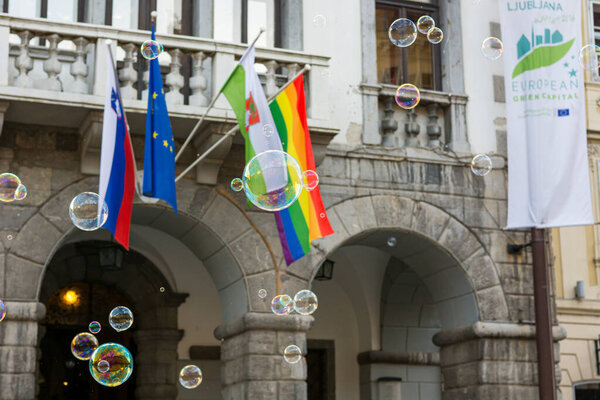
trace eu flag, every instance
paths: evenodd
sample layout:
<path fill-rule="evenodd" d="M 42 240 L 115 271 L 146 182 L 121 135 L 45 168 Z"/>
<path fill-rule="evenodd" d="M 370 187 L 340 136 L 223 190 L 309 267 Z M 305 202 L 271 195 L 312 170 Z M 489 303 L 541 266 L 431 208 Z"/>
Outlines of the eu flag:
<path fill-rule="evenodd" d="M 143 196 L 162 199 L 171 205 L 177 214 L 177 207 L 175 181 L 175 157 L 173 136 L 164 93 L 159 63 L 157 58 L 150 60 L 148 91 L 148 102 L 145 137 Z M 156 39 L 153 25 L 152 30 L 152 40 Z"/>

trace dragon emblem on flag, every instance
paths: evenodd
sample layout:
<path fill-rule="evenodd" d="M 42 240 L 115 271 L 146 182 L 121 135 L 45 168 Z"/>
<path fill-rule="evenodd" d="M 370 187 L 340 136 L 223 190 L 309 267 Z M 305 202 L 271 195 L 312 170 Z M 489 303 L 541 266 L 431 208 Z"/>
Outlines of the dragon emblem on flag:
<path fill-rule="evenodd" d="M 246 131 L 248 131 L 250 126 L 260 122 L 260 117 L 256 105 L 252 96 L 252 92 L 250 92 L 245 104 L 246 106 L 246 115 L 245 113 L 246 119 Z"/>

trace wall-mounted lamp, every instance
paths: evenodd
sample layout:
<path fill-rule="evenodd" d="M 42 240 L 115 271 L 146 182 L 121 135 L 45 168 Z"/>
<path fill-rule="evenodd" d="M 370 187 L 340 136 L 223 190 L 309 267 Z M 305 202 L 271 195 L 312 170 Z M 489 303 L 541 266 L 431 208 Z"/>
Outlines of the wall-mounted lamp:
<path fill-rule="evenodd" d="M 318 281 L 322 281 L 331 280 L 333 275 L 334 263 L 333 261 L 326 259 L 321 265 L 318 270 L 316 274 L 314 279 Z"/>
<path fill-rule="evenodd" d="M 575 289 L 575 297 L 578 299 L 584 299 L 585 297 L 585 289 L 584 282 L 582 281 L 577 281 Z"/>

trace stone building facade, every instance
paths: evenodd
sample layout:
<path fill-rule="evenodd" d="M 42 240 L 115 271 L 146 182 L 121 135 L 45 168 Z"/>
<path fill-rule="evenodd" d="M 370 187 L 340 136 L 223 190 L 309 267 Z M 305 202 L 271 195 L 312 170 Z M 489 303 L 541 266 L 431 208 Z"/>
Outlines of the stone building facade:
<path fill-rule="evenodd" d="M 506 218 L 506 172 L 502 141 L 503 100 L 494 91 L 494 64 L 486 74 L 485 86 L 469 75 L 481 61 L 467 50 L 478 43 L 469 21 L 473 13 L 482 14 L 484 37 L 498 29 L 492 6 L 453 1 L 407 2 L 349 1 L 341 19 L 336 1 L 263 1 L 267 16 L 277 15 L 272 32 L 256 53 L 267 95 L 272 94 L 305 63 L 313 65 L 306 76 L 309 124 L 324 203 L 336 234 L 314 241 L 309 255 L 286 267 L 273 216 L 249 207 L 243 196 L 227 187 L 243 170 L 243 144 L 239 137 L 225 143 L 177 186 L 178 214 L 162 204 L 135 197 L 130 252 L 119 249 L 106 231 L 82 232 L 71 224 L 67 206 L 77 193 L 96 190 L 104 88 L 106 40 L 116 43 L 119 74 L 138 166 L 141 170 L 146 101 L 144 63 L 137 59 L 137 47 L 149 36 L 141 16 L 133 29 L 109 27 L 103 2 L 89 1 L 76 22 L 11 14 L 13 0 L 3 0 L 0 18 L 0 89 L 0 169 L 17 174 L 29 189 L 26 200 L 0 205 L 0 297 L 6 303 L 7 317 L 0 324 L 0 399 L 101 398 L 176 399 L 428 399 L 537 399 L 537 375 L 530 253 L 507 255 L 506 244 L 528 242 L 527 231 L 502 231 Z M 175 139 L 179 146 L 246 48 L 239 41 L 252 35 L 248 18 L 242 28 L 230 18 L 249 15 L 251 2 L 198 0 L 174 2 L 173 23 L 158 34 L 167 54 L 161 59 Z M 450 39 L 432 51 L 440 68 L 434 75 L 440 83 L 422 91 L 421 105 L 411 113 L 393 106 L 394 84 L 381 81 L 378 75 L 378 14 L 386 6 L 419 11 L 430 6 Z M 105 312 L 119 303 L 129 306 L 136 316 L 133 328 L 119 337 L 106 326 L 98 339 L 119 341 L 133 349 L 136 371 L 128 383 L 110 393 L 90 382 L 84 367 L 68 358 L 70 339 L 91 318 L 106 321 Z M 178 172 L 224 134 L 235 122 L 226 101 L 218 100 L 198 138 L 177 164 Z M 270 312 L 268 298 L 277 292 L 278 278 L 284 294 L 310 288 L 319 296 L 319 309 L 313 316 L 277 316 Z M 204 383 L 192 392 L 176 385 L 179 368 L 193 362 L 204 370 Z M 493 153 L 494 170 L 484 178 L 473 175 L 469 164 L 474 152 Z M 281 353 L 288 344 L 300 345 L 306 357 L 298 364 L 285 364 Z M 65 289 L 76 291 L 79 303 L 67 305 L 60 302 Z M 557 359 L 564 330 L 556 324 L 554 331 Z M 342 42 L 336 34 L 350 23 L 354 28 Z M 320 276 L 323 264 L 333 264 L 333 275 Z M 268 290 L 267 300 L 257 297 L 259 288 Z M 139 1 L 140 11 L 154 3 Z M 320 15 L 328 24 L 315 23 Z"/>

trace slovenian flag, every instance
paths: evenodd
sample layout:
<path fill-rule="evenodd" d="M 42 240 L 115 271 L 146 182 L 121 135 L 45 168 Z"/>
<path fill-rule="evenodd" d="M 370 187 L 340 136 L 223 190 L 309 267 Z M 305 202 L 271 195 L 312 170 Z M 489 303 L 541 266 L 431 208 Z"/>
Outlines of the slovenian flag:
<path fill-rule="evenodd" d="M 117 75 L 110 46 L 107 50 L 107 67 L 106 92 L 103 122 L 99 190 L 99 197 L 104 200 L 108 208 L 108 217 L 103 227 L 111 231 L 116 241 L 121 244 L 124 248 L 129 249 L 129 234 L 135 187 L 135 167 L 132 146 L 126 118 L 121 101 Z"/>

